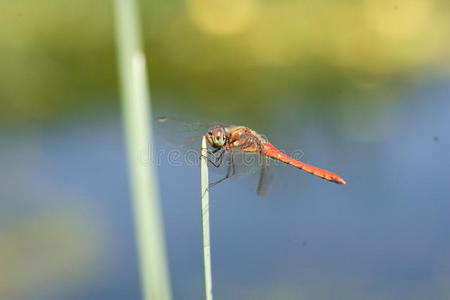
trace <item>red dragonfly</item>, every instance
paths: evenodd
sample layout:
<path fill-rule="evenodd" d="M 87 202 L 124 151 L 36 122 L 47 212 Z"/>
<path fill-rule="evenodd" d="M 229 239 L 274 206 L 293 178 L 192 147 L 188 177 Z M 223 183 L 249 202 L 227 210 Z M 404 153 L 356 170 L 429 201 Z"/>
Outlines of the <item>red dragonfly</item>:
<path fill-rule="evenodd" d="M 319 177 L 338 184 L 346 184 L 345 180 L 336 174 L 313 166 L 302 162 L 284 153 L 268 142 L 268 140 L 250 128 L 243 126 L 233 126 L 215 125 L 207 130 L 205 136 L 210 146 L 208 161 L 216 167 L 221 167 L 226 156 L 228 169 L 225 177 L 210 184 L 210 187 L 238 174 L 240 172 L 248 167 L 248 165 L 242 166 L 244 161 L 236 161 L 243 156 L 238 156 L 238 154 L 254 154 L 258 159 L 258 169 L 261 171 L 257 190 L 258 195 L 264 194 L 266 189 L 270 183 L 270 176 L 268 176 L 268 158 L 276 160 L 285 163 Z M 170 120 L 172 124 L 181 122 L 184 127 L 188 127 L 192 134 L 192 127 L 203 126 L 203 124 L 196 122 L 188 122 L 171 118 L 163 117 L 159 117 L 157 123 L 165 123 Z M 186 139 L 189 144 L 197 140 L 194 138 Z"/>
<path fill-rule="evenodd" d="M 218 167 L 222 164 L 223 158 L 225 153 L 230 153 L 230 162 L 228 165 L 228 171 L 225 177 L 211 184 L 214 185 L 222 181 L 235 175 L 235 165 L 233 161 L 233 153 L 239 152 L 255 154 L 261 156 L 262 169 L 260 179 L 258 186 L 258 194 L 262 194 L 264 189 L 263 185 L 267 167 L 267 157 L 273 159 L 280 161 L 319 177 L 338 184 L 346 184 L 346 181 L 338 175 L 334 173 L 318 168 L 295 159 L 282 152 L 270 143 L 263 137 L 253 130 L 244 126 L 233 126 L 229 127 L 215 126 L 210 128 L 205 136 L 209 144 L 214 149 L 208 153 L 213 157 L 208 159 L 214 166 Z"/>

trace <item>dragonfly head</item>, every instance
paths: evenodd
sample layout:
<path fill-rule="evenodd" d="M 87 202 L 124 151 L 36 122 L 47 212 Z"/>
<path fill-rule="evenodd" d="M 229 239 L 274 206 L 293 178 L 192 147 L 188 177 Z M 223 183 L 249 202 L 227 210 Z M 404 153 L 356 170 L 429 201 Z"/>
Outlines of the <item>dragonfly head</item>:
<path fill-rule="evenodd" d="M 223 147 L 226 141 L 226 133 L 224 128 L 219 126 L 217 126 L 209 129 L 207 133 L 206 137 L 210 145 L 214 148 L 218 148 Z"/>

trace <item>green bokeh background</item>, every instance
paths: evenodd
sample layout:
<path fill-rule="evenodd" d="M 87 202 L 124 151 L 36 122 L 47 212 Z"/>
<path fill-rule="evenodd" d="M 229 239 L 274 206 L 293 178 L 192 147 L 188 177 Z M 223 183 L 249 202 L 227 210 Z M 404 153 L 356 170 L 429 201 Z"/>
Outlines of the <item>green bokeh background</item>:
<path fill-rule="evenodd" d="M 386 95 L 390 98 L 427 78 L 448 72 L 449 66 L 450 5 L 446 0 L 344 1 L 209 1 L 201 0 L 179 1 L 157 1 L 142 1 L 143 34 L 147 51 L 153 97 L 156 106 L 169 101 L 173 105 L 219 117 L 233 114 L 245 119 L 264 120 L 268 113 L 281 114 L 288 109 L 295 110 L 303 105 L 324 106 L 340 118 L 345 119 L 388 102 Z M 0 9 L 2 24 L 0 39 L 0 64 L 2 68 L 0 80 L 1 123 L 16 125 L 52 121 L 79 110 L 102 105 L 117 106 L 117 85 L 115 49 L 111 1 L 38 1 L 17 0 L 1 2 Z"/>

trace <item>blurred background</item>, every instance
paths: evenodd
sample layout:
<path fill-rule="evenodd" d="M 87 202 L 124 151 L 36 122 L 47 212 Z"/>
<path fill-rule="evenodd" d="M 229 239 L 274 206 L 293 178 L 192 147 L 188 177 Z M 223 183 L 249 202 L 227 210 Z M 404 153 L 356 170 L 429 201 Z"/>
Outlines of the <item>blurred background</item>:
<path fill-rule="evenodd" d="M 316 1 L 218 0 L 140 1 L 155 117 L 160 115 L 179 116 L 186 120 L 215 121 L 245 125 L 267 135 L 272 143 L 289 152 L 301 149 L 304 161 L 340 174 L 348 183 L 345 187 L 332 184 L 286 166 L 275 166 L 273 187 L 263 199 L 255 195 L 256 178 L 251 177 L 220 183 L 211 192 L 212 261 L 216 299 L 450 299 L 450 119 L 450 2 L 443 0 L 320 0 Z M 18 0 L 0 2 L 0 268 L 0 299 L 140 299 L 137 262 L 119 100 L 112 1 Z M 162 159 L 158 170 L 174 299 L 202 299 L 203 280 L 198 166 L 174 165 Z M 156 130 L 155 150 L 168 151 L 177 147 Z"/>

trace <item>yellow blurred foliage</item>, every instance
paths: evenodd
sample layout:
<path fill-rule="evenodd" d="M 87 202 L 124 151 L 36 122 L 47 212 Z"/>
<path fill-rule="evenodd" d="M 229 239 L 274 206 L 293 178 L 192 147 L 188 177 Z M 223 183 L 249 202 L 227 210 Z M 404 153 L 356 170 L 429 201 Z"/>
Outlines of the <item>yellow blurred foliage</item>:
<path fill-rule="evenodd" d="M 361 91 L 361 81 L 372 81 L 371 85 L 381 89 L 399 79 L 412 85 L 419 79 L 437 72 L 448 72 L 450 68 L 450 6 L 447 0 L 343 0 L 321 1 L 292 0 L 272 1 L 244 0 L 212 0 L 164 1 L 156 0 L 143 5 L 145 43 L 148 47 L 149 70 L 156 104 L 163 95 L 182 105 L 188 102 L 215 110 L 222 100 L 241 105 L 241 111 L 251 110 L 254 101 L 269 104 L 273 99 L 287 96 L 312 102 L 322 97 L 329 102 L 339 102 L 339 95 L 333 94 L 335 90 Z M 0 77 L 1 122 L 20 122 L 19 120 L 43 120 L 66 113 L 83 105 L 91 105 L 93 101 L 110 103 L 117 98 L 116 68 L 113 20 L 109 1 L 69 1 L 43 0 L 38 3 L 30 0 L 0 2 L 0 17 L 3 23 L 0 38 L 0 64 L 3 68 Z M 363 101 L 372 101 L 373 97 L 362 95 Z"/>
<path fill-rule="evenodd" d="M 220 0 L 188 0 L 187 3 L 190 16 L 195 24 L 197 24 L 199 28 L 209 33 L 221 35 L 232 34 L 240 32 L 252 21 L 253 17 L 257 12 L 258 4 L 258 0 L 230 0 L 226 1 Z"/>

